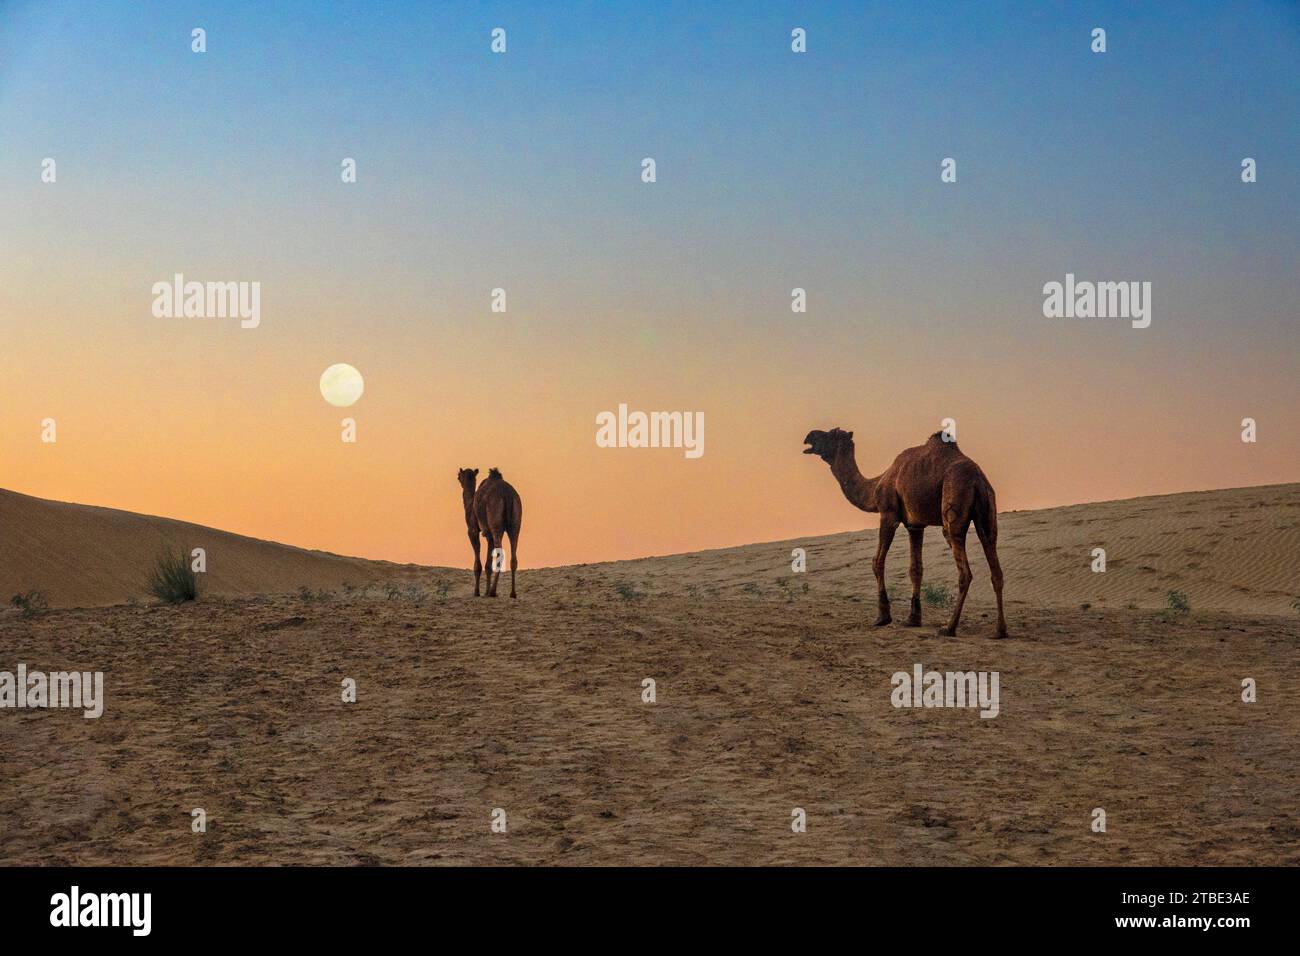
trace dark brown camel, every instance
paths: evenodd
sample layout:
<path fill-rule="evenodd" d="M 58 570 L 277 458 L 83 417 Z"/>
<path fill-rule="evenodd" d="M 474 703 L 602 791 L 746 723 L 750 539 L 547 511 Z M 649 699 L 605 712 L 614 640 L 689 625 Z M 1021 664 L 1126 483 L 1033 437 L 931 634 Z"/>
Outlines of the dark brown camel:
<path fill-rule="evenodd" d="M 466 519 L 475 553 L 476 597 L 482 563 L 479 556 L 478 536 L 480 532 L 487 538 L 487 581 L 484 591 L 485 596 L 496 597 L 502 562 L 504 538 L 508 535 L 511 543 L 511 598 L 516 598 L 517 543 L 521 528 L 522 508 L 520 496 L 495 467 L 491 468 L 488 477 L 474 490 L 473 484 L 477 471 L 460 470 L 459 477 L 466 505 Z"/>
<path fill-rule="evenodd" d="M 965 545 L 967 529 L 973 521 L 988 563 L 998 611 L 996 638 L 1007 637 L 1002 595 L 1003 577 L 997 554 L 997 514 L 994 490 L 977 464 L 960 451 L 955 442 L 943 440 L 943 432 L 934 433 L 925 444 L 902 451 L 887 470 L 876 478 L 865 478 L 857 467 L 852 433 L 835 428 L 830 431 L 810 431 L 806 437 L 804 454 L 816 454 L 828 463 L 846 498 L 860 509 L 881 514 L 878 546 L 873 568 L 878 587 L 879 616 L 874 626 L 891 624 L 890 605 L 885 584 L 885 559 L 899 523 L 908 529 L 911 547 L 910 579 L 912 586 L 911 612 L 905 626 L 921 626 L 922 545 L 925 526 L 940 525 L 957 563 L 960 591 L 950 621 L 939 633 L 954 636 L 972 578 Z"/>
<path fill-rule="evenodd" d="M 474 553 L 475 597 L 480 596 L 480 582 L 482 571 L 482 564 L 480 554 L 480 531 L 473 505 L 476 488 L 478 469 L 461 468 L 458 472 L 458 481 L 462 489 L 463 505 L 469 540 Z"/>

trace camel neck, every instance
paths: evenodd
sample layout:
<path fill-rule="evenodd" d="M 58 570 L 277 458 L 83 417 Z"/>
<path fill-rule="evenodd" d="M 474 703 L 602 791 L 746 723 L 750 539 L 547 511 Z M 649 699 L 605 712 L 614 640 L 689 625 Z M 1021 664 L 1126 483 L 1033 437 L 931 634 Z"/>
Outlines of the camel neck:
<path fill-rule="evenodd" d="M 864 511 L 873 512 L 878 510 L 875 501 L 875 490 L 879 478 L 869 479 L 863 476 L 856 464 L 853 451 L 840 451 L 831 463 L 831 469 L 845 496 L 852 504 Z"/>
<path fill-rule="evenodd" d="M 467 515 L 471 512 L 473 499 L 475 493 L 473 489 L 467 488 L 463 488 L 463 498 L 464 508 Z"/>

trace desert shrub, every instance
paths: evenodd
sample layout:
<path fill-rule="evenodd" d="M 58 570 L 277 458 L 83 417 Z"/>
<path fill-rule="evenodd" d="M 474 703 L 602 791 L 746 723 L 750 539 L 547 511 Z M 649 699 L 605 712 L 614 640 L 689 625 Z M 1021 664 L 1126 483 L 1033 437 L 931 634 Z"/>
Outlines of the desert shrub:
<path fill-rule="evenodd" d="M 953 599 L 948 587 L 943 585 L 923 584 L 921 591 L 923 603 L 929 607 L 946 608 L 952 605 Z"/>
<path fill-rule="evenodd" d="M 32 618 L 48 610 L 48 602 L 43 592 L 33 589 L 15 595 L 10 599 L 10 604 L 19 609 L 21 618 Z"/>
<path fill-rule="evenodd" d="M 1185 593 L 1180 591 L 1168 591 L 1166 600 L 1168 609 L 1173 612 L 1178 613 L 1184 613 L 1190 610 L 1190 605 L 1187 597 Z"/>
<path fill-rule="evenodd" d="M 644 595 L 639 591 L 634 583 L 623 581 L 619 581 L 614 586 L 615 591 L 622 600 L 626 602 L 632 602 L 639 601 Z"/>
<path fill-rule="evenodd" d="M 175 551 L 165 547 L 159 554 L 146 584 L 146 591 L 165 603 L 177 604 L 198 599 L 198 577 L 190 564 L 188 548 Z"/>

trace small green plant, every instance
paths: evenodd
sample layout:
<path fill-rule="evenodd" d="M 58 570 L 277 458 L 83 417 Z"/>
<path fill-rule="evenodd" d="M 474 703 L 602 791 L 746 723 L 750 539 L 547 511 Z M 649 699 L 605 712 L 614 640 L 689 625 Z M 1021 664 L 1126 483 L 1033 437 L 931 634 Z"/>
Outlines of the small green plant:
<path fill-rule="evenodd" d="M 1168 591 L 1166 600 L 1168 609 L 1172 612 L 1177 613 L 1187 613 L 1190 609 L 1190 605 L 1187 597 L 1185 593 L 1180 591 Z"/>
<path fill-rule="evenodd" d="M 761 594 L 761 589 L 756 582 L 747 582 L 742 585 L 742 589 L 746 594 L 755 595 Z"/>
<path fill-rule="evenodd" d="M 1300 597 L 1298 597 L 1291 602 L 1291 608 L 1298 613 L 1300 613 Z"/>
<path fill-rule="evenodd" d="M 48 602 L 43 592 L 33 589 L 22 593 L 13 595 L 9 604 L 20 609 L 20 617 L 27 619 L 35 617 L 48 609 Z"/>
<path fill-rule="evenodd" d="M 947 586 L 939 585 L 923 584 L 922 589 L 922 600 L 926 606 L 940 608 L 947 608 L 951 606 L 953 601 L 951 594 Z"/>
<path fill-rule="evenodd" d="M 197 574 L 191 567 L 188 549 L 183 548 L 177 551 L 164 547 L 158 556 L 146 585 L 147 592 L 165 603 L 176 604 L 196 600 L 198 596 L 198 581 Z"/>
<path fill-rule="evenodd" d="M 625 581 L 620 581 L 615 584 L 615 591 L 622 600 L 626 602 L 635 602 L 640 600 L 644 596 L 637 588 L 635 584 Z"/>

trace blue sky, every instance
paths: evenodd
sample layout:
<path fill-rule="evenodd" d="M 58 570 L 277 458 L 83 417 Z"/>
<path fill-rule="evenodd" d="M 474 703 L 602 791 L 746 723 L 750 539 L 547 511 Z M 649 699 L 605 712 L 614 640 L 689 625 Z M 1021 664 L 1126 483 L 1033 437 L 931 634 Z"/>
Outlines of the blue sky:
<path fill-rule="evenodd" d="M 538 245 L 571 243 L 597 273 L 637 254 L 685 273 L 783 268 L 794 259 L 834 283 L 846 274 L 841 259 L 868 261 L 944 303 L 936 267 L 959 285 L 991 282 L 1008 253 L 1035 270 L 1067 258 L 1082 270 L 1144 260 L 1149 271 L 1177 268 L 1200 274 L 1231 262 L 1234 275 L 1251 282 L 1297 260 L 1300 217 L 1293 188 L 1300 151 L 1300 6 L 1285 3 L 1223 4 L 346 4 L 9 3 L 0 17 L 0 114 L 5 118 L 0 168 L 20 209 L 33 155 L 63 155 L 69 176 L 107 202 L 105 212 L 151 231 L 163 249 L 202 232 L 208 219 L 198 208 L 217 195 L 235 217 L 266 224 L 302 215 L 336 179 L 335 155 L 354 155 L 400 246 L 373 251 L 411 272 L 447 255 L 437 240 L 439 223 L 456 233 L 467 262 L 488 266 L 508 222 L 510 255 L 555 270 Z M 643 155 L 655 156 L 668 200 L 648 210 L 625 168 Z M 1259 160 L 1261 182 L 1248 194 L 1230 188 L 1241 155 Z M 961 190 L 945 193 L 932 187 L 941 157 L 957 157 Z M 247 238 L 271 257 L 285 246 L 277 228 L 260 228 Z M 508 30 L 508 56 L 484 56 L 492 26 Z M 190 54 L 187 33 L 201 23 L 209 33 L 207 57 Z M 788 54 L 790 26 L 809 30 L 809 55 Z M 1087 49 L 1091 26 L 1107 28 L 1109 51 L 1099 57 Z M 175 200 L 170 223 L 144 211 L 159 197 Z M 1275 309 L 1293 286 L 1260 289 L 1263 304 Z"/>

